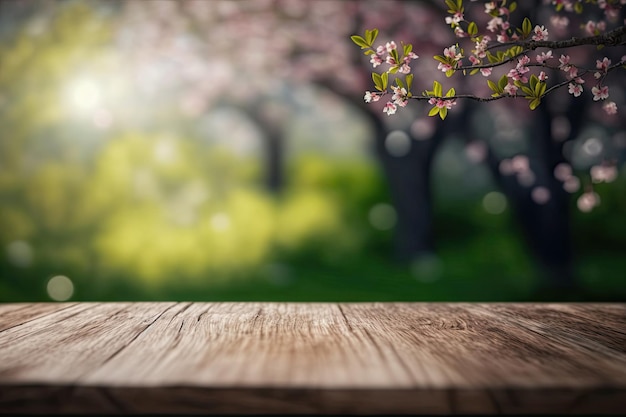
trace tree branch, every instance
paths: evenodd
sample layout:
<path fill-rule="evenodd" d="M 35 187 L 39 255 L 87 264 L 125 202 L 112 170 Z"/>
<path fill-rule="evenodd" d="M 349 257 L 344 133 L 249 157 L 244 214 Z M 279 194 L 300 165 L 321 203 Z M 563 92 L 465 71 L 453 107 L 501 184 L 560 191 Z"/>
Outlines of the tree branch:
<path fill-rule="evenodd" d="M 574 37 L 566 40 L 556 41 L 537 41 L 529 40 L 513 41 L 491 45 L 486 49 L 489 50 L 501 47 L 516 46 L 520 46 L 525 49 L 534 50 L 538 48 L 561 49 L 578 46 L 589 45 L 617 46 L 622 45 L 624 41 L 622 38 L 626 33 L 626 25 L 623 25 L 603 34 L 594 36 L 578 38 Z"/>

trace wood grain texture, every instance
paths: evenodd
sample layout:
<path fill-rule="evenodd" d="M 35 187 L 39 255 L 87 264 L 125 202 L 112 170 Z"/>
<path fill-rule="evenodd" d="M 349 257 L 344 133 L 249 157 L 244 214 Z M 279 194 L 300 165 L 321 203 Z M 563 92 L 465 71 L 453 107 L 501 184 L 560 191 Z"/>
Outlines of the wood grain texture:
<path fill-rule="evenodd" d="M 315 414 L 527 414 L 626 413 L 626 305 L 617 304 L 327 303 L 69 303 L 61 304 L 0 304 L 0 413 L 83 413 L 258 414 L 262 413 Z"/>

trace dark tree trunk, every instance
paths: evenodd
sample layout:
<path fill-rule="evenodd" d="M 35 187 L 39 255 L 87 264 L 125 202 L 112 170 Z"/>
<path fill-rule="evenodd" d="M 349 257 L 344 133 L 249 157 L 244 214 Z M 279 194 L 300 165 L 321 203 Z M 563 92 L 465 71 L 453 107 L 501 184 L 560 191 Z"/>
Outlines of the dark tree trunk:
<path fill-rule="evenodd" d="M 386 137 L 390 132 L 378 117 L 372 115 L 372 121 L 376 127 L 375 146 L 375 153 L 383 169 L 386 178 L 397 215 L 397 222 L 395 232 L 395 251 L 397 258 L 401 261 L 410 261 L 435 252 L 435 240 L 433 222 L 433 207 L 431 183 L 432 162 L 436 151 L 443 138 L 439 130 L 428 140 L 410 140 L 410 149 L 406 155 L 396 156 L 390 154 L 385 145 Z"/>

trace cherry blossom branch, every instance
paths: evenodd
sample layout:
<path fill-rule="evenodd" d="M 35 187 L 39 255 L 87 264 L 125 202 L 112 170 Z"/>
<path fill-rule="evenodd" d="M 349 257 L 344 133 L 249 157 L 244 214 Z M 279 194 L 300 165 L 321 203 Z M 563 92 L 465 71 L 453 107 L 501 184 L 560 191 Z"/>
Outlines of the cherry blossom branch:
<path fill-rule="evenodd" d="M 548 48 L 554 50 L 587 45 L 606 46 L 617 46 L 624 45 L 625 41 L 621 38 L 626 34 L 626 25 L 622 25 L 604 34 L 586 37 L 573 37 L 569 39 L 557 41 L 537 40 L 517 40 L 491 45 L 485 50 L 492 50 L 502 47 L 519 46 L 527 50 L 534 50 L 538 48 Z"/>
<path fill-rule="evenodd" d="M 571 38 L 566 40 L 548 41 L 549 31 L 542 25 L 533 25 L 527 16 L 519 28 L 511 28 L 509 16 L 517 7 L 514 1 L 507 6 L 507 0 L 495 1 L 484 4 L 485 12 L 491 16 L 486 28 L 488 32 L 496 33 L 498 43 L 489 45 L 492 39 L 490 33 L 480 34 L 476 23 L 465 20 L 463 0 L 445 0 L 450 16 L 445 19 L 459 38 L 466 38 L 476 45 L 467 57 L 459 42 L 443 49 L 443 54 L 434 56 L 438 69 L 450 77 L 461 71 L 464 76 L 480 73 L 485 77 L 489 77 L 494 69 L 514 63 L 515 66 L 497 80 L 487 79 L 487 83 L 493 94 L 489 97 L 482 97 L 469 94 L 457 94 L 452 87 L 444 95 L 442 86 L 437 80 L 433 84 L 433 90 L 425 91 L 419 96 L 414 96 L 411 91 L 412 76 L 410 63 L 419 56 L 412 52 L 413 45 L 403 43 L 400 49 L 393 40 L 377 47 L 372 46 L 379 30 L 365 30 L 365 37 L 354 35 L 351 39 L 364 50 L 374 68 L 383 64 L 389 64 L 387 71 L 381 73 L 371 72 L 377 92 L 367 91 L 364 97 L 366 103 L 377 101 L 392 90 L 393 94 L 390 101 L 385 104 L 383 111 L 389 115 L 394 114 L 398 107 L 405 107 L 409 99 L 426 100 L 433 105 L 428 115 L 445 118 L 449 109 L 456 104 L 456 99 L 468 99 L 480 102 L 488 102 L 506 98 L 524 98 L 528 100 L 530 109 L 534 110 L 545 96 L 560 88 L 568 86 L 568 92 L 577 98 L 581 95 L 585 81 L 582 77 L 593 71 L 596 81 L 591 90 L 594 102 L 609 98 L 609 86 L 603 85 L 608 73 L 620 67 L 626 67 L 626 54 L 621 58 L 619 63 L 612 65 L 608 57 L 596 60 L 596 70 L 585 69 L 570 62 L 570 55 L 561 54 L 558 67 L 549 65 L 547 61 L 557 57 L 552 55 L 553 50 L 589 45 L 604 46 L 620 46 L 625 44 L 626 26 L 622 25 L 603 34 L 597 34 L 606 27 L 591 21 L 585 26 L 588 33 L 596 33 L 592 36 Z M 567 79 L 548 87 L 549 74 L 540 69 L 538 74 L 533 74 L 530 67 L 564 71 Z M 609 114 L 616 114 L 617 108 L 613 101 L 603 104 L 604 110 Z M 548 49 L 535 57 L 536 63 L 529 58 L 529 52 L 539 48 Z M 605 4 L 598 7 L 605 9 L 610 6 Z M 470 62 L 463 62 L 466 56 Z"/>

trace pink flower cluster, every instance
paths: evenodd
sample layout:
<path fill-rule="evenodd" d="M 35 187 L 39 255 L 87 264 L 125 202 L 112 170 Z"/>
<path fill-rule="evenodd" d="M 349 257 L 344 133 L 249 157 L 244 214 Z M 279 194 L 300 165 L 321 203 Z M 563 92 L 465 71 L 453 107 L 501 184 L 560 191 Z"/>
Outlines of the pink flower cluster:
<path fill-rule="evenodd" d="M 505 2 L 496 2 L 492 1 L 492 2 L 485 3 L 485 8 L 484 12 L 492 17 L 487 23 L 487 30 L 493 33 L 496 33 L 496 40 L 502 43 L 518 39 L 518 35 L 514 32 L 510 37 L 509 34 L 510 24 L 509 20 L 510 12 L 509 8 L 504 6 Z M 502 3 L 503 5 L 499 5 L 498 3 Z"/>
<path fill-rule="evenodd" d="M 371 55 L 370 63 L 372 63 L 373 69 L 385 62 L 392 67 L 397 67 L 399 73 L 408 74 L 411 72 L 410 61 L 419 58 L 414 52 L 410 52 L 401 59 L 401 62 L 397 62 L 391 52 L 397 49 L 397 44 L 393 41 L 391 41 L 377 47 L 375 53 Z"/>
<path fill-rule="evenodd" d="M 390 86 L 393 91 L 392 101 L 387 102 L 383 108 L 383 112 L 389 115 L 395 114 L 397 110 L 398 106 L 405 107 L 408 103 L 408 93 L 406 89 L 396 86 Z"/>
<path fill-rule="evenodd" d="M 525 74 L 529 72 L 529 68 L 527 66 L 530 62 L 530 58 L 526 55 L 525 55 L 518 59 L 518 63 L 515 68 L 511 69 L 507 75 L 507 77 L 515 81 L 520 81 L 523 83 L 528 83 L 528 78 Z"/>
<path fill-rule="evenodd" d="M 438 108 L 443 108 L 450 109 L 453 107 L 452 106 L 456 105 L 456 100 L 454 99 L 450 99 L 446 100 L 439 98 L 438 98 L 433 97 L 429 99 L 428 103 L 435 106 Z"/>
<path fill-rule="evenodd" d="M 439 62 L 438 67 L 439 71 L 446 72 L 453 69 L 458 67 L 462 58 L 463 58 L 462 53 L 458 49 L 458 45 L 453 45 L 445 49 L 444 47 L 443 56 L 449 60 L 445 63 L 443 62 Z"/>

